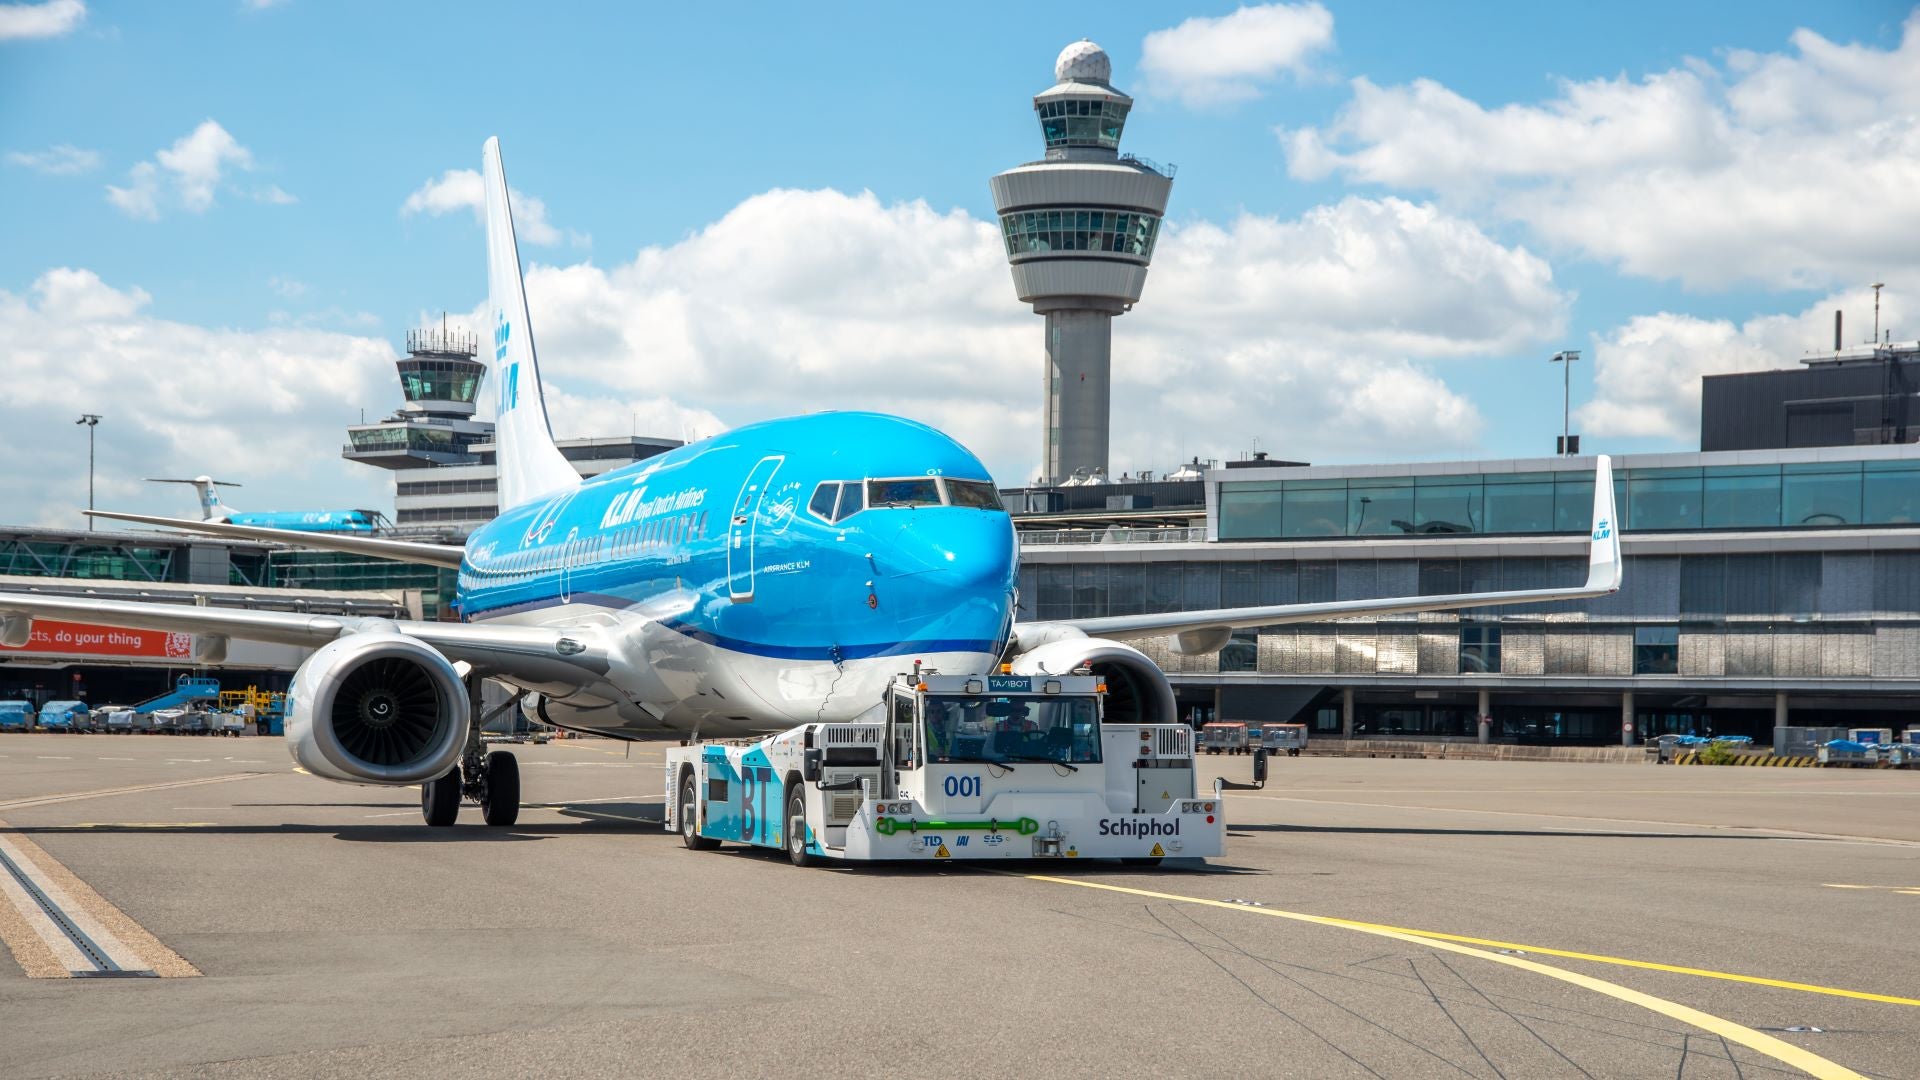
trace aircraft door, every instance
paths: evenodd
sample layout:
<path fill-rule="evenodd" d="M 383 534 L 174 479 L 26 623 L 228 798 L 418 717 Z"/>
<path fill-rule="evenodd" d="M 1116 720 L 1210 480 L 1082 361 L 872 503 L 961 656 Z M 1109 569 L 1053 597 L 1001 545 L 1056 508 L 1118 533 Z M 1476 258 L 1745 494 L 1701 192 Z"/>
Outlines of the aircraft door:
<path fill-rule="evenodd" d="M 773 455 L 762 458 L 752 469 L 737 496 L 729 522 L 727 557 L 730 597 L 736 603 L 750 602 L 754 595 L 754 543 L 761 512 L 774 475 L 784 460 L 784 456 Z"/>

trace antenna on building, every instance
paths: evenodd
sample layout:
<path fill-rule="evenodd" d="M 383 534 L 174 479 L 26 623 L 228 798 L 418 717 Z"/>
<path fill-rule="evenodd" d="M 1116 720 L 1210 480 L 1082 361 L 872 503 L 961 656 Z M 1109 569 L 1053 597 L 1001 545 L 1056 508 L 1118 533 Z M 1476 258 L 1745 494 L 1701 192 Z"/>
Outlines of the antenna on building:
<path fill-rule="evenodd" d="M 1881 291 L 1884 287 L 1884 283 L 1875 283 L 1871 286 L 1874 292 L 1874 332 L 1872 342 L 1877 345 L 1881 343 L 1880 318 L 1880 297 Z"/>

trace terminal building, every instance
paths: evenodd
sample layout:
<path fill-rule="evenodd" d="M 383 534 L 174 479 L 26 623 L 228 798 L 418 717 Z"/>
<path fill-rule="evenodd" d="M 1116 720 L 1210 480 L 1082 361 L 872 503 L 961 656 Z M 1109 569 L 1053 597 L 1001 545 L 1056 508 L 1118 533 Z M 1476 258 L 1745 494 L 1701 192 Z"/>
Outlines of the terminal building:
<path fill-rule="evenodd" d="M 363 590 L 340 589 L 288 578 L 279 560 L 301 554 L 273 545 L 161 532 L 94 532 L 29 528 L 0 528 L 0 592 L 23 592 L 348 616 L 414 619 L 431 616 L 424 607 L 428 589 L 401 586 Z M 179 674 L 212 675 L 232 690 L 252 685 L 264 690 L 285 690 L 290 674 L 311 650 L 238 640 L 217 643 L 186 634 L 120 630 L 36 618 L 31 642 L 21 647 L 0 646 L 0 699 L 29 699 L 37 705 L 60 698 L 131 705 L 169 690 Z M 387 564 L 401 569 L 436 577 L 433 569 Z"/>
<path fill-rule="evenodd" d="M 1623 591 L 1596 601 L 1364 619 L 1240 631 L 1221 654 L 1172 655 L 1163 639 L 1144 646 L 1171 676 L 1186 718 L 1305 723 L 1322 735 L 1454 738 L 1565 744 L 1616 743 L 1662 733 L 1744 734 L 1766 743 L 1775 724 L 1902 727 L 1920 720 L 1920 449 L 1910 445 L 1623 456 L 1614 463 L 1626 567 Z M 1203 524 L 1188 528 L 1034 529 L 1033 515 L 1021 514 L 1021 617 L 1042 619 L 1578 584 L 1584 578 L 1594 459 L 1560 458 L 1399 465 L 1221 468 L 1206 473 Z"/>

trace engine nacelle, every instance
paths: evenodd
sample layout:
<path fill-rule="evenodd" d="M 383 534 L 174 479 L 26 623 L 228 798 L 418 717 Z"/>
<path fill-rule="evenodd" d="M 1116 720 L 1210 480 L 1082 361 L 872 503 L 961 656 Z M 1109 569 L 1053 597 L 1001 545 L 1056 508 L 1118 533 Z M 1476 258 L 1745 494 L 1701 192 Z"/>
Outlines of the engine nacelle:
<path fill-rule="evenodd" d="M 1107 684 L 1106 720 L 1116 723 L 1169 724 L 1177 722 L 1177 709 L 1171 684 L 1159 667 L 1140 650 L 1118 641 L 1098 638 L 1068 638 L 1048 642 L 1011 658 L 1011 672 L 1024 675 L 1066 674 L 1085 664 Z"/>
<path fill-rule="evenodd" d="M 463 681 L 448 659 L 426 644 L 398 633 L 357 633 L 324 645 L 297 670 L 288 694 L 286 735 L 289 751 L 296 763 L 314 775 L 354 783 L 405 785 L 443 776 L 458 761 L 468 736 L 471 703 Z"/>

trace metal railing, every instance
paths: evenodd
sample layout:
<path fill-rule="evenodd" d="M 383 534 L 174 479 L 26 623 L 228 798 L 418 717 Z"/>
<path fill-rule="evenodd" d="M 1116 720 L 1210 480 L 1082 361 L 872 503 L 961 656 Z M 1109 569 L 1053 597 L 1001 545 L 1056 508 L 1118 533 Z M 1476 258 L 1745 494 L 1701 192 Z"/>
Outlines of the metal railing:
<path fill-rule="evenodd" d="M 1132 153 L 1126 153 L 1119 156 L 1119 161 L 1139 165 L 1168 179 L 1173 179 L 1177 172 L 1177 165 L 1169 164 L 1163 165 L 1151 159 Z"/>
<path fill-rule="evenodd" d="M 1156 543 L 1197 543 L 1206 541 L 1206 527 L 1129 528 L 1113 527 L 1105 529 L 1080 529 L 1023 531 L 1018 534 L 1022 546 Z"/>

